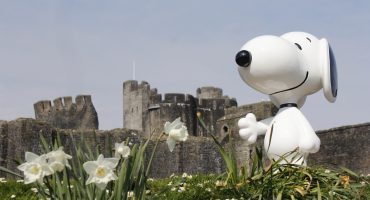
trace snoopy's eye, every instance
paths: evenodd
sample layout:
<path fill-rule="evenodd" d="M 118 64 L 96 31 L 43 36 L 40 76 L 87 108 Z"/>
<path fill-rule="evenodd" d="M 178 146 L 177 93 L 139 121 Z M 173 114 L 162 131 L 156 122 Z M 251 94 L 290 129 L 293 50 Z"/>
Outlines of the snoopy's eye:
<path fill-rule="evenodd" d="M 301 50 L 302 50 L 302 47 L 297 43 L 293 43 Z"/>
<path fill-rule="evenodd" d="M 307 37 L 306 38 L 310 43 L 311 41 L 311 39 Z"/>

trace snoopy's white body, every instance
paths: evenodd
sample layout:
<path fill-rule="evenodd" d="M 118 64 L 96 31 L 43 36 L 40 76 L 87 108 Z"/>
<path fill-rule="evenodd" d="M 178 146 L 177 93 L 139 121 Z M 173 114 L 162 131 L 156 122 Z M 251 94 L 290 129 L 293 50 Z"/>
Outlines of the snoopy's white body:
<path fill-rule="evenodd" d="M 276 160 L 278 160 L 282 154 L 283 155 L 293 150 L 298 147 L 301 154 L 302 158 L 298 157 L 294 160 L 286 159 L 291 161 L 290 162 L 298 164 L 305 164 L 305 160 L 309 153 L 315 153 L 319 150 L 320 144 L 320 140 L 315 133 L 313 129 L 309 123 L 300 110 L 294 107 L 281 108 L 272 121 L 266 133 L 264 144 L 264 147 L 266 150 L 269 158 Z M 292 153 L 291 157 L 295 155 Z"/>
<path fill-rule="evenodd" d="M 245 117 L 239 120 L 238 125 L 240 129 L 239 135 L 249 143 L 254 143 L 259 135 L 265 135 L 264 146 L 268 156 L 272 160 L 277 160 L 285 156 L 284 162 L 305 165 L 308 154 L 318 152 L 320 145 L 320 140 L 316 134 L 308 121 L 299 109 L 304 104 L 307 95 L 314 93 L 323 88 L 325 96 L 330 102 L 335 102 L 337 91 L 336 69 L 334 56 L 326 39 L 319 40 L 314 36 L 310 34 L 301 32 L 293 32 L 282 35 L 281 37 L 273 36 L 261 36 L 253 39 L 245 44 L 237 55 L 236 59 L 239 66 L 239 73 L 243 80 L 251 87 L 263 93 L 268 94 L 271 100 L 276 106 L 280 108 L 275 117 L 262 120 L 257 123 L 255 115 L 250 113 Z M 298 155 L 291 154 L 290 156 L 285 157 L 288 153 L 298 149 Z"/>

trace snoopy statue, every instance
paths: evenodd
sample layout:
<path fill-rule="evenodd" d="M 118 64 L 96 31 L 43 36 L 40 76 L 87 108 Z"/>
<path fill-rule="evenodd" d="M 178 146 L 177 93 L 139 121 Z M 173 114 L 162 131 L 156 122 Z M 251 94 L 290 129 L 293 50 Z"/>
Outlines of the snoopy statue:
<path fill-rule="evenodd" d="M 256 116 L 250 113 L 238 121 L 239 131 L 240 137 L 250 144 L 255 143 L 257 139 L 257 136 L 265 134 L 264 145 L 265 150 L 269 159 L 277 161 L 280 158 L 285 157 L 280 163 L 290 163 L 300 165 L 307 165 L 307 154 L 318 152 L 320 145 L 320 140 L 316 134 L 308 121 L 299 109 L 305 102 L 307 96 L 316 92 L 323 88 L 324 95 L 329 102 L 335 102 L 337 95 L 337 75 L 336 64 L 333 52 L 327 40 L 325 39 L 319 39 L 312 35 L 304 32 L 290 32 L 281 36 L 265 35 L 254 38 L 243 45 L 241 49 L 237 54 L 235 59 L 238 66 L 239 73 L 244 82 L 254 89 L 270 96 L 270 100 L 280 109 L 275 116 L 259 121 L 256 120 Z M 297 155 L 289 154 L 298 148 Z"/>

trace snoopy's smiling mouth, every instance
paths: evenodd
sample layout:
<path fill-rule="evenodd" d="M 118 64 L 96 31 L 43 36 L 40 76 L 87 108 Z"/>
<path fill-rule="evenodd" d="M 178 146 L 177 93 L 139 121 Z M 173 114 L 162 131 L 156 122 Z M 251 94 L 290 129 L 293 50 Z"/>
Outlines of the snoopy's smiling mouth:
<path fill-rule="evenodd" d="M 299 87 L 305 83 L 308 78 L 309 73 L 307 70 L 306 74 L 305 79 L 299 84 L 298 85 L 291 88 L 279 91 L 269 94 L 270 95 L 278 94 L 279 93 L 284 92 L 295 89 Z"/>

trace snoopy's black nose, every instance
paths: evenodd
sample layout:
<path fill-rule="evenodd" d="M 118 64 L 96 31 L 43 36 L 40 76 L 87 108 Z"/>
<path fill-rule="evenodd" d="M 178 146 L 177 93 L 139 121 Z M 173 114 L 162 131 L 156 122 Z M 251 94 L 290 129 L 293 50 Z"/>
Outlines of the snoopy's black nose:
<path fill-rule="evenodd" d="M 252 58 L 251 54 L 247 50 L 243 50 L 239 52 L 238 52 L 235 58 L 236 63 L 241 67 L 248 67 L 250 65 Z"/>

